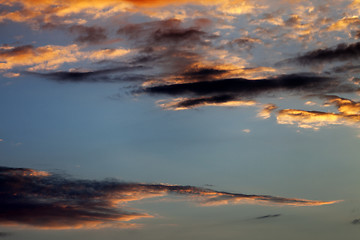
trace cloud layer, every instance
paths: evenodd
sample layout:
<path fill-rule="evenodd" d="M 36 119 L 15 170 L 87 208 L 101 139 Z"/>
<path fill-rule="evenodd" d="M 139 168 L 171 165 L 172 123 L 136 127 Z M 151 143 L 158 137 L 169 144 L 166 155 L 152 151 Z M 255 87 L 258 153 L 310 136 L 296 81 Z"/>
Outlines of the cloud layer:
<path fill-rule="evenodd" d="M 196 201 L 202 205 L 209 206 L 215 205 L 247 203 L 304 206 L 316 206 L 335 203 L 337 201 L 316 201 L 303 199 L 279 197 L 266 195 L 251 195 L 225 192 L 191 186 L 186 186 L 162 184 L 127 183 L 114 180 L 95 181 L 71 179 L 58 175 L 26 168 L 16 168 L 0 167 L 0 174 L 0 220 L 0 225 L 9 226 L 23 225 L 29 227 L 50 229 L 85 228 L 120 227 L 134 227 L 139 226 L 128 221 L 136 219 L 153 217 L 146 213 L 133 211 L 126 207 L 126 203 L 143 199 L 165 196 L 171 194 L 179 195 Z"/>

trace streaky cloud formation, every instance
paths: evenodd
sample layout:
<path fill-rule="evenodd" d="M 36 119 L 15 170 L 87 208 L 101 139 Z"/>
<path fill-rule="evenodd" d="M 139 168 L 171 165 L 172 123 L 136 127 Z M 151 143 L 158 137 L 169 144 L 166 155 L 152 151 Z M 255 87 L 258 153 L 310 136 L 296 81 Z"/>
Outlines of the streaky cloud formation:
<path fill-rule="evenodd" d="M 272 218 L 279 217 L 282 215 L 280 214 L 275 214 L 271 215 L 266 215 L 255 218 L 258 219 L 258 220 Z"/>
<path fill-rule="evenodd" d="M 0 70 L 7 70 L 19 67 L 28 67 L 27 71 L 55 70 L 66 63 L 76 63 L 82 60 L 99 61 L 101 60 L 117 58 L 130 52 L 126 49 L 105 49 L 86 51 L 81 51 L 80 46 L 73 44 L 67 46 L 55 45 L 48 45 L 37 47 L 30 45 L 15 46 L 3 45 L 0 48 Z"/>
<path fill-rule="evenodd" d="M 333 91 L 336 86 L 338 86 L 338 81 L 332 77 L 321 76 L 305 73 L 301 73 L 295 74 L 282 75 L 265 79 L 255 79 L 257 80 L 241 78 L 223 79 L 212 81 L 206 81 L 187 83 L 172 84 L 146 87 L 137 91 L 137 93 L 159 94 L 174 95 L 186 94 L 191 95 L 235 94 L 241 96 L 255 96 L 261 94 L 283 90 L 287 91 L 306 92 L 318 92 L 320 88 L 323 92 Z"/>
<path fill-rule="evenodd" d="M 308 52 L 298 57 L 285 60 L 279 63 L 281 64 L 290 63 L 297 63 L 303 65 L 320 64 L 329 62 L 340 61 L 344 61 L 356 59 L 360 58 L 360 41 L 355 43 L 349 43 L 351 44 L 343 43 L 339 44 L 335 47 L 318 49 L 313 51 Z"/>
<path fill-rule="evenodd" d="M 200 187 L 162 184 L 127 183 L 114 180 L 93 181 L 89 180 L 78 180 L 65 177 L 61 175 L 25 168 L 18 168 L 0 167 L 0 225 L 7 226 L 16 226 L 21 225 L 34 228 L 52 229 L 92 228 L 115 227 L 136 227 L 140 226 L 129 222 L 130 220 L 153 217 L 146 213 L 140 213 L 126 208 L 126 203 L 142 199 L 159 197 L 171 194 L 177 194 L 197 201 L 204 206 L 247 203 L 304 206 L 316 206 L 336 203 L 338 201 L 318 201 L 294 198 L 289 198 L 264 195 L 251 195 L 218 191 Z"/>
<path fill-rule="evenodd" d="M 144 81 L 143 76 L 132 73 L 126 76 L 126 72 L 131 72 L 141 70 L 145 70 L 144 66 L 122 66 L 118 67 L 104 69 L 89 71 L 62 71 L 46 73 L 30 72 L 24 72 L 25 74 L 37 76 L 53 80 L 60 82 L 117 82 L 133 80 Z M 122 74 L 117 76 L 116 73 Z"/>
<path fill-rule="evenodd" d="M 252 100 L 242 100 L 237 98 L 237 97 L 230 95 L 219 95 L 217 96 L 208 97 L 190 98 L 177 98 L 168 102 L 163 103 L 165 102 L 162 100 L 158 101 L 158 104 L 163 108 L 167 110 L 183 110 L 195 108 L 205 106 L 220 106 L 231 107 L 248 106 L 252 106 L 256 104 L 256 102 Z"/>

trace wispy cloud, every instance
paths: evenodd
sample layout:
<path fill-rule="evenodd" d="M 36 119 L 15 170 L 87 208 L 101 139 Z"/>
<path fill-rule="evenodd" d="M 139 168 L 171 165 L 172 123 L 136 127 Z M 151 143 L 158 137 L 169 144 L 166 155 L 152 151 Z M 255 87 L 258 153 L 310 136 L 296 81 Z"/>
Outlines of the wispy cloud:
<path fill-rule="evenodd" d="M 144 80 L 142 76 L 131 73 L 139 70 L 145 70 L 144 66 L 122 66 L 120 67 L 108 68 L 90 71 L 60 71 L 47 73 L 29 72 L 23 72 L 26 74 L 45 78 L 53 80 L 60 82 L 117 82 L 133 80 L 143 81 Z M 130 72 L 130 75 L 125 74 Z"/>
<path fill-rule="evenodd" d="M 268 104 L 264 105 L 262 110 L 256 115 L 261 118 L 266 119 L 270 118 L 272 112 L 278 108 L 276 105 L 272 104 Z"/>
<path fill-rule="evenodd" d="M 191 98 L 177 98 L 173 100 L 167 101 L 162 100 L 158 101 L 158 104 L 163 108 L 167 110 L 183 110 L 195 108 L 205 106 L 220 106 L 231 107 L 248 106 L 252 106 L 256 104 L 256 102 L 252 100 L 242 100 L 237 98 L 237 97 L 230 95 L 220 95 L 218 96 L 207 97 Z"/>
<path fill-rule="evenodd" d="M 251 195 L 218 191 L 200 187 L 162 184 L 129 183 L 112 180 L 99 181 L 70 179 L 60 175 L 26 168 L 16 168 L 0 167 L 0 208 L 1 212 L 0 219 L 0 225 L 9 226 L 25 225 L 29 227 L 51 229 L 80 228 L 125 227 L 134 227 L 138 225 L 128 221 L 136 219 L 153 217 L 146 213 L 135 212 L 126 207 L 126 203 L 143 199 L 164 196 L 170 194 L 177 194 L 194 200 L 205 206 L 248 203 L 257 204 L 268 204 L 302 206 L 316 206 L 336 203 L 336 201 L 318 201 L 294 198 L 289 198 L 264 195 Z"/>
<path fill-rule="evenodd" d="M 275 214 L 271 215 L 266 215 L 255 218 L 259 220 L 263 219 L 274 218 L 279 217 L 282 215 L 280 214 Z"/>
<path fill-rule="evenodd" d="M 279 64 L 291 63 L 295 63 L 303 65 L 319 64 L 323 63 L 327 63 L 337 61 L 343 61 L 357 59 L 360 57 L 360 42 L 355 42 L 357 43 L 353 43 L 347 44 L 348 43 L 343 43 L 331 48 L 323 48 L 311 51 L 297 57 L 285 60 Z"/>
<path fill-rule="evenodd" d="M 127 54 L 131 51 L 130 50 L 118 48 L 119 49 L 105 49 L 85 51 L 75 44 L 65 46 L 57 45 L 48 45 L 37 47 L 30 45 L 15 46 L 7 45 L 2 45 L 0 48 L 0 70 L 10 70 L 17 67 L 25 68 L 26 67 L 28 71 L 40 71 L 42 70 L 53 71 L 59 68 L 66 63 L 76 63 L 80 61 L 89 60 L 92 62 L 97 61 L 114 59 Z"/>

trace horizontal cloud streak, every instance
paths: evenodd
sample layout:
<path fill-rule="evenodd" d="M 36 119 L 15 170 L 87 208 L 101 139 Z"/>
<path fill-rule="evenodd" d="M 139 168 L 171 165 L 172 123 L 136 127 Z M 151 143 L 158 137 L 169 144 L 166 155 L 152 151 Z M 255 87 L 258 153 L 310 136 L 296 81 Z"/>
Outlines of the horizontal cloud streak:
<path fill-rule="evenodd" d="M 17 46 L 3 45 L 0 48 L 0 70 L 8 70 L 17 67 L 28 67 L 28 71 L 50 70 L 54 70 L 66 63 L 75 63 L 84 60 L 97 61 L 118 58 L 130 52 L 130 50 L 118 48 L 119 49 L 107 49 L 87 51 L 82 51 L 78 45 L 74 44 L 68 46 L 52 45 L 48 45 L 37 47 L 30 45 Z"/>
<path fill-rule="evenodd" d="M 132 227 L 137 226 L 127 221 L 151 216 L 145 213 L 139 213 L 126 209 L 126 203 L 137 200 L 174 194 L 185 196 L 198 201 L 204 206 L 245 203 L 289 205 L 300 206 L 315 206 L 334 203 L 337 201 L 317 201 L 293 198 L 288 198 L 265 195 L 250 195 L 217 191 L 198 187 L 163 184 L 126 183 L 113 180 L 96 181 L 69 179 L 59 175 L 23 168 L 16 168 L 0 167 L 0 221 L 0 225 L 9 226 L 24 225 L 29 227 L 53 229 L 80 228 L 123 227 Z"/>
<path fill-rule="evenodd" d="M 259 220 L 261 219 L 264 219 L 273 218 L 281 216 L 281 214 L 275 214 L 271 215 L 266 215 L 255 218 Z"/>
<path fill-rule="evenodd" d="M 360 57 L 360 42 L 355 42 L 357 43 L 347 44 L 345 43 L 339 44 L 335 47 L 331 48 L 324 48 L 308 52 L 298 57 L 285 60 L 281 62 L 281 64 L 290 63 L 297 63 L 302 65 L 306 65 L 317 64 L 336 61 L 343 61 L 357 59 Z"/>
<path fill-rule="evenodd" d="M 261 93 L 272 92 L 282 90 L 293 91 L 316 92 L 321 88 L 324 92 L 333 90 L 339 84 L 334 78 L 327 77 L 309 74 L 290 74 L 288 75 L 283 75 L 276 77 L 264 79 L 253 80 L 242 78 L 223 79 L 214 81 L 204 81 L 198 82 L 163 85 L 147 87 L 138 91 L 138 93 L 161 94 L 174 95 L 187 94 L 191 95 L 236 94 L 240 96 L 253 96 Z"/>
<path fill-rule="evenodd" d="M 26 74 L 31 75 L 37 76 L 53 80 L 60 82 L 114 82 L 138 79 L 139 80 L 144 80 L 142 76 L 131 73 L 130 75 L 126 75 L 126 73 L 138 70 L 145 70 L 145 68 L 141 66 L 133 66 L 135 67 L 127 66 L 122 67 L 117 67 L 97 70 L 89 71 L 62 71 L 46 73 L 29 72 L 25 72 Z M 115 74 L 121 74 L 119 76 Z"/>
<path fill-rule="evenodd" d="M 204 106 L 225 106 L 229 107 L 248 106 L 252 106 L 256 104 L 256 102 L 251 100 L 242 100 L 237 98 L 237 97 L 230 95 L 221 95 L 217 96 L 210 97 L 188 98 L 178 98 L 168 102 L 162 103 L 165 101 L 161 100 L 157 103 L 162 107 L 167 110 L 183 110 Z"/>

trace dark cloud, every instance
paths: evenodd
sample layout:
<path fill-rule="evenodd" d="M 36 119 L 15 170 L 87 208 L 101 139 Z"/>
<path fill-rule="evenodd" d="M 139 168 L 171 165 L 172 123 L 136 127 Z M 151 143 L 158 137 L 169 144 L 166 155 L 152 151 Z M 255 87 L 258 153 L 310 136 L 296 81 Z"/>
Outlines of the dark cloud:
<path fill-rule="evenodd" d="M 333 68 L 332 71 L 336 73 L 348 73 L 346 72 L 355 73 L 360 72 L 360 65 L 345 64 L 347 65 L 338 66 Z"/>
<path fill-rule="evenodd" d="M 206 33 L 204 32 L 196 29 L 190 28 L 188 29 L 168 29 L 164 30 L 160 29 L 156 30 L 152 35 L 153 40 L 155 41 L 168 43 L 169 42 L 173 42 L 177 43 L 180 41 L 195 41 L 199 42 L 201 41 L 201 37 Z"/>
<path fill-rule="evenodd" d="M 236 97 L 231 95 L 220 95 L 218 96 L 206 97 L 189 99 L 179 102 L 176 107 L 179 108 L 191 108 L 199 105 L 210 104 L 215 104 L 224 103 L 230 101 L 236 100 Z"/>
<path fill-rule="evenodd" d="M 346 43 L 338 44 L 336 47 L 319 49 L 312 51 L 310 51 L 298 57 L 285 60 L 278 64 L 295 63 L 305 65 L 317 64 L 329 62 L 350 60 L 360 58 L 360 42 L 355 42 L 357 43 L 347 44 Z"/>
<path fill-rule="evenodd" d="M 197 81 L 212 80 L 223 76 L 230 73 L 231 71 L 232 70 L 219 69 L 212 67 L 192 67 L 190 68 L 185 70 L 185 72 L 181 73 L 176 78 L 185 82 L 187 81 L 192 82 Z"/>
<path fill-rule="evenodd" d="M 47 73 L 25 72 L 25 74 L 33 75 L 53 80 L 60 82 L 108 82 L 129 81 L 133 81 L 137 80 L 140 81 L 144 81 L 145 76 L 138 74 L 131 73 L 130 75 L 125 73 L 140 70 L 144 70 L 145 68 L 141 66 L 122 66 L 120 67 L 108 68 L 104 69 L 89 71 L 60 71 Z M 122 75 L 117 75 L 118 72 Z"/>
<path fill-rule="evenodd" d="M 197 24 L 188 27 L 184 26 L 181 20 L 175 19 L 168 19 L 166 20 L 149 22 L 137 24 L 129 24 L 118 29 L 117 33 L 124 36 L 133 41 L 135 45 L 144 47 L 164 45 L 166 46 L 181 45 L 184 47 L 192 47 L 199 44 L 208 44 L 203 40 L 206 38 L 214 38 L 214 35 L 209 35 L 205 32 L 200 29 L 201 25 Z"/>
<path fill-rule="evenodd" d="M 266 215 L 255 218 L 256 219 L 260 219 L 258 220 L 263 219 L 273 218 L 281 216 L 281 214 L 275 214 L 273 215 Z"/>
<path fill-rule="evenodd" d="M 16 47 L 12 47 L 5 45 L 3 45 L 0 49 L 0 57 L 9 57 L 21 55 L 34 52 L 34 46 L 30 45 L 25 45 Z"/>
<path fill-rule="evenodd" d="M 151 94 L 183 95 L 185 94 L 194 95 L 221 95 L 228 94 L 247 97 L 257 95 L 261 93 L 272 92 L 280 90 L 294 91 L 315 92 L 323 91 L 324 92 L 333 90 L 339 85 L 337 80 L 329 77 L 315 75 L 304 73 L 283 75 L 266 79 L 253 80 L 242 78 L 223 79 L 211 81 L 206 81 L 176 84 L 153 86 L 138 90 L 139 93 L 143 92 Z"/>
<path fill-rule="evenodd" d="M 190 186 L 185 186 L 161 184 L 127 183 L 114 180 L 97 181 L 70 179 L 58 174 L 53 175 L 47 172 L 24 168 L 16 168 L 0 167 L 0 225 L 24 225 L 37 228 L 59 229 L 70 228 L 128 227 L 132 225 L 129 220 L 147 217 L 152 217 L 145 213 L 135 212 L 126 208 L 126 203 L 146 198 L 164 196 L 170 194 L 189 196 L 193 199 L 197 199 L 201 204 L 208 205 L 233 204 L 251 201 L 261 203 L 270 203 L 284 205 L 293 205 L 310 206 L 336 203 L 301 199 L 278 197 L 266 195 L 251 195 L 216 191 L 209 189 Z"/>
<path fill-rule="evenodd" d="M 75 41 L 80 43 L 97 44 L 107 40 L 107 38 L 106 29 L 102 27 L 96 26 L 90 26 L 76 25 L 69 28 L 69 31 L 77 35 Z"/>
<path fill-rule="evenodd" d="M 356 31 L 355 36 L 356 38 L 360 38 L 360 30 L 358 31 Z"/>
<path fill-rule="evenodd" d="M 354 219 L 351 223 L 355 225 L 360 224 L 360 219 Z"/>
<path fill-rule="evenodd" d="M 133 63 L 138 64 L 147 64 L 150 66 L 160 69 L 165 75 L 176 74 L 184 72 L 196 63 L 201 62 L 204 48 L 211 46 L 211 41 L 215 36 L 207 33 L 204 29 L 209 24 L 209 20 L 205 19 L 196 19 L 190 23 L 186 24 L 180 20 L 176 19 L 168 19 L 165 20 L 125 25 L 118 29 L 117 33 L 127 40 L 131 47 L 137 48 L 139 53 L 134 58 Z"/>
<path fill-rule="evenodd" d="M 292 16 L 285 21 L 284 23 L 286 26 L 290 26 L 291 27 L 295 25 L 295 26 L 299 24 L 300 24 L 300 20 L 301 20 L 300 16 L 296 15 L 295 15 L 293 16 Z"/>
<path fill-rule="evenodd" d="M 0 232 L 0 238 L 11 236 L 13 234 L 6 232 Z"/>
<path fill-rule="evenodd" d="M 235 46 L 239 48 L 241 49 L 239 50 L 250 50 L 255 47 L 255 43 L 261 43 L 261 40 L 257 38 L 243 37 L 231 41 L 230 45 L 233 47 Z"/>

